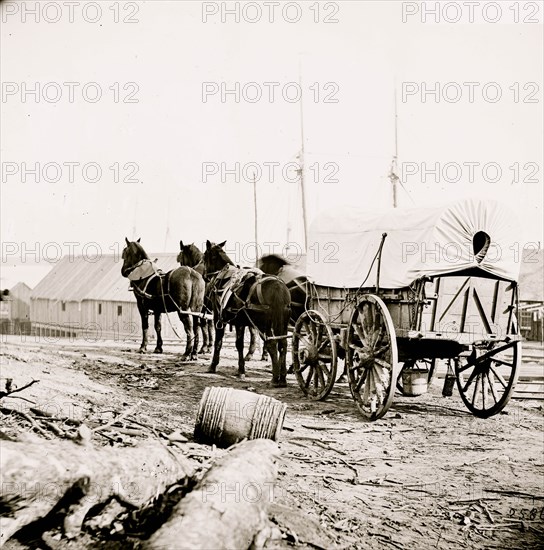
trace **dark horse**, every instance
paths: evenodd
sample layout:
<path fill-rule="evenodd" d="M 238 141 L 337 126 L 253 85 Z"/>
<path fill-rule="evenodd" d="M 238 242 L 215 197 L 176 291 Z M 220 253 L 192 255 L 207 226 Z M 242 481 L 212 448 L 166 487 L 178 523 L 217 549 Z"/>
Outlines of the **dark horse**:
<path fill-rule="evenodd" d="M 203 276 L 204 270 L 203 253 L 192 243 L 188 245 L 184 245 L 182 240 L 180 240 L 180 251 L 177 257 L 177 261 L 182 266 L 187 266 L 194 269 Z M 213 320 L 202 317 L 197 324 L 197 328 L 199 328 L 202 334 L 202 347 L 198 353 L 211 353 L 213 342 Z M 208 314 L 212 313 L 211 305 L 205 293 L 203 313 Z"/>
<path fill-rule="evenodd" d="M 177 311 L 185 329 L 187 339 L 186 348 L 182 360 L 186 360 L 189 356 L 193 360 L 197 360 L 198 334 L 194 335 L 192 315 L 181 313 L 189 311 L 199 313 L 202 309 L 205 286 L 203 278 L 199 273 L 188 267 L 180 267 L 165 273 L 158 270 L 139 243 L 140 239 L 135 242 L 130 242 L 125 238 L 127 244 L 122 253 L 123 265 L 121 271 L 122 275 L 130 280 L 131 287 L 134 292 L 142 323 L 143 337 L 139 352 L 145 354 L 147 346 L 148 316 L 151 309 L 154 315 L 157 338 L 155 353 L 162 353 L 161 323 L 160 318 L 162 313 Z"/>
<path fill-rule="evenodd" d="M 291 265 L 290 262 L 281 256 L 274 254 L 263 256 L 258 260 L 257 265 L 264 273 L 278 276 L 281 280 L 285 282 L 291 294 L 291 315 L 290 324 L 293 328 L 297 320 L 307 308 L 310 291 L 310 283 L 307 277 Z M 347 367 L 345 364 L 343 372 L 337 382 L 343 382 L 347 381 Z M 256 342 L 252 333 L 250 345 L 250 352 L 256 348 Z M 341 348 L 338 351 L 340 357 L 343 357 Z M 291 366 L 288 372 L 291 372 Z"/>
<path fill-rule="evenodd" d="M 265 276 L 260 269 L 243 269 L 235 266 L 223 249 L 226 242 L 215 244 L 207 241 L 204 255 L 205 277 L 209 282 L 209 295 L 213 306 L 216 334 L 213 357 L 209 372 L 216 372 L 226 323 L 236 326 L 236 348 L 238 352 L 238 373 L 241 378 L 245 375 L 245 362 L 243 351 L 245 326 L 253 327 L 261 333 L 272 361 L 273 386 L 286 386 L 286 373 L 287 331 L 290 314 L 290 295 L 285 283 L 273 276 Z"/>
<path fill-rule="evenodd" d="M 265 274 L 274 275 L 281 279 L 286 285 L 289 290 L 291 297 L 291 312 L 290 325 L 293 326 L 301 315 L 306 309 L 308 289 L 307 288 L 308 281 L 306 276 L 293 267 L 288 260 L 279 255 L 273 254 L 269 254 L 260 258 L 257 263 L 257 267 L 262 270 Z M 251 359 L 257 347 L 257 340 L 253 331 L 251 334 L 250 346 L 245 360 Z M 266 353 L 263 348 L 263 359 L 264 361 Z"/>

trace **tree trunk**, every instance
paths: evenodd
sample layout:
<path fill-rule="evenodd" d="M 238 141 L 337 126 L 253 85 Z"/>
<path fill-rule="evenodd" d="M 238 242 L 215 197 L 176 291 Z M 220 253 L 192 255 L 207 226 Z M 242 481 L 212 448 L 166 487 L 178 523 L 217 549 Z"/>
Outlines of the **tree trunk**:
<path fill-rule="evenodd" d="M 189 461 L 172 453 L 157 441 L 143 443 L 137 447 L 103 448 L 84 447 L 68 441 L 42 441 L 29 443 L 3 441 L 0 456 L 0 510 L 2 514 L 0 521 L 0 547 L 22 527 L 47 515 L 65 495 L 68 490 L 77 487 L 79 491 L 72 491 L 69 496 L 73 499 L 64 525 L 69 537 L 79 534 L 84 516 L 91 507 L 114 496 L 131 505 L 138 507 L 148 502 L 172 484 L 192 476 L 193 469 Z"/>
<path fill-rule="evenodd" d="M 267 510 L 274 497 L 273 488 L 277 473 L 275 460 L 279 455 L 279 450 L 276 444 L 270 440 L 259 439 L 239 443 L 217 460 L 204 476 L 200 483 L 176 505 L 169 520 L 163 524 L 148 541 L 147 548 L 154 550 L 176 548 L 182 544 L 186 550 L 235 549 L 248 548 L 259 531 L 267 526 Z"/>

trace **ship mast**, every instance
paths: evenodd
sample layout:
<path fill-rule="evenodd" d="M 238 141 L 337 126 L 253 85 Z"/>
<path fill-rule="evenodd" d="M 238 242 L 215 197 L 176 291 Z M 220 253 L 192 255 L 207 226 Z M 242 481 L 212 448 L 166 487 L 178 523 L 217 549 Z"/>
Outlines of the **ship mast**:
<path fill-rule="evenodd" d="M 398 147 L 398 124 L 397 101 L 397 91 L 395 86 L 394 97 L 394 154 L 391 165 L 390 171 L 388 176 L 391 182 L 392 188 L 392 194 L 393 208 L 397 208 L 397 186 L 399 179 L 397 175 Z"/>
<path fill-rule="evenodd" d="M 300 121 L 301 145 L 299 162 L 300 164 L 299 168 L 301 192 L 302 212 L 304 236 L 304 252 L 307 253 L 307 223 L 306 200 L 304 174 L 304 139 L 303 116 L 303 94 L 302 92 L 300 102 Z M 301 63 L 299 59 L 299 86 L 302 91 Z"/>

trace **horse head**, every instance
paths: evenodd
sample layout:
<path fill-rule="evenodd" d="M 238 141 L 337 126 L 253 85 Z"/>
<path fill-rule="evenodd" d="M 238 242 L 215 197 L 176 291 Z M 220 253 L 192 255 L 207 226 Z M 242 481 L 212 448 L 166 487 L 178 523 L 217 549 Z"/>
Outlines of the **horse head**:
<path fill-rule="evenodd" d="M 205 274 L 208 275 L 220 271 L 226 264 L 234 265 L 226 253 L 223 248 L 227 241 L 218 244 L 210 242 L 208 239 L 206 242 L 206 250 L 203 257 L 205 268 Z"/>
<path fill-rule="evenodd" d="M 125 237 L 126 245 L 122 253 L 123 264 L 121 270 L 122 276 L 127 277 L 132 269 L 134 267 L 142 260 L 149 259 L 147 254 L 140 243 L 140 239 L 131 242 Z"/>
<path fill-rule="evenodd" d="M 188 245 L 184 245 L 182 240 L 180 240 L 180 251 L 177 257 L 177 261 L 180 265 L 184 266 L 193 267 L 197 266 L 203 259 L 203 255 L 201 251 L 192 243 Z"/>

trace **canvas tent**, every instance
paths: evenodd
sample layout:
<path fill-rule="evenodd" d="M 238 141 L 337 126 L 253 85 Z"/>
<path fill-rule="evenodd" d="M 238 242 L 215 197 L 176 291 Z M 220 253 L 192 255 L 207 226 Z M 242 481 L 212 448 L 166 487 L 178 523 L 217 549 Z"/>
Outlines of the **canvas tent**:
<path fill-rule="evenodd" d="M 309 232 L 309 251 L 307 261 L 307 273 L 317 284 L 340 288 L 375 287 L 377 282 L 377 254 L 383 234 L 387 234 L 383 245 L 379 281 L 380 288 L 398 289 L 408 286 L 415 280 L 424 276 L 436 276 L 463 272 L 475 268 L 477 273 L 509 281 L 517 281 L 519 274 L 519 230 L 516 218 L 504 205 L 492 200 L 467 199 L 440 207 L 394 210 L 383 213 L 369 212 L 353 207 L 331 209 L 321 213 L 312 222 Z"/>

